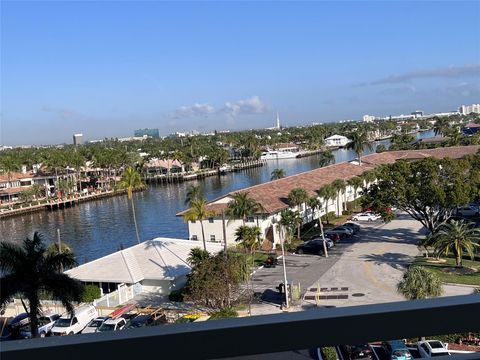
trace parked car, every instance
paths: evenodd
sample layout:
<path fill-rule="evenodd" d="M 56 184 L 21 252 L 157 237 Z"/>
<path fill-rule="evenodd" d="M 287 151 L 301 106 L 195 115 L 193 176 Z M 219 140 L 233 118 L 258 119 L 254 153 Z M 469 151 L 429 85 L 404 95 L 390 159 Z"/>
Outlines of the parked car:
<path fill-rule="evenodd" d="M 348 355 L 351 360 L 364 359 L 372 359 L 373 357 L 373 352 L 371 348 L 368 344 L 362 344 L 358 345 L 346 346 L 346 351 Z"/>
<path fill-rule="evenodd" d="M 339 235 L 341 239 L 344 238 L 350 237 L 352 235 L 352 231 L 350 230 L 337 228 L 333 228 L 331 229 L 327 229 L 329 230 L 325 231 L 325 234 L 335 234 Z"/>
<path fill-rule="evenodd" d="M 350 228 L 352 229 L 354 234 L 358 233 L 359 232 L 361 228 L 360 225 L 350 222 L 346 222 L 348 223 L 345 223 L 341 226 L 344 227 Z"/>
<path fill-rule="evenodd" d="M 109 318 L 107 317 L 97 317 L 88 323 L 86 327 L 83 329 L 81 333 L 92 333 L 96 332 L 99 327 Z"/>
<path fill-rule="evenodd" d="M 446 346 L 440 341 L 436 340 L 426 340 L 424 341 L 420 341 L 416 343 L 420 356 L 423 358 L 429 358 L 439 356 L 445 356 L 452 355 L 448 351 Z"/>
<path fill-rule="evenodd" d="M 129 329 L 138 328 L 146 326 L 150 326 L 154 325 L 154 318 L 150 315 L 147 314 L 145 315 L 142 314 L 135 317 L 130 320 L 125 327 L 125 329 Z"/>
<path fill-rule="evenodd" d="M 354 234 L 354 230 L 351 228 L 346 226 L 340 225 L 342 226 L 337 226 L 332 230 L 343 230 L 347 232 L 350 236 Z"/>
<path fill-rule="evenodd" d="M 462 216 L 468 216 L 470 217 L 475 216 L 479 216 L 480 212 L 479 207 L 474 204 L 470 204 L 468 205 L 467 205 L 460 207 L 457 208 L 457 215 Z"/>
<path fill-rule="evenodd" d="M 301 245 L 297 247 L 296 252 L 298 254 L 312 254 L 323 255 L 324 251 L 323 240 L 319 239 L 315 239 L 317 240 L 310 240 Z"/>
<path fill-rule="evenodd" d="M 405 344 L 402 340 L 393 340 L 391 341 L 387 341 L 382 343 L 382 346 L 385 351 L 388 358 L 388 359 L 395 360 L 411 360 L 412 356 L 409 351 Z"/>
<path fill-rule="evenodd" d="M 23 328 L 27 327 L 30 323 L 30 319 L 27 313 L 21 313 L 15 317 L 8 323 L 7 327 L 9 335 L 8 337 L 12 339 L 17 339 L 21 338 L 20 333 Z"/>
<path fill-rule="evenodd" d="M 126 325 L 127 321 L 126 319 L 122 317 L 117 317 L 119 318 L 111 319 L 107 319 L 97 330 L 97 332 L 101 332 L 114 331 L 122 330 Z"/>
<path fill-rule="evenodd" d="M 361 214 L 357 214 L 352 217 L 352 220 L 357 221 L 369 221 L 369 222 L 378 220 L 380 217 L 379 215 L 372 213 L 359 213 Z"/>
<path fill-rule="evenodd" d="M 51 331 L 55 323 L 60 317 L 60 314 L 53 313 L 38 317 L 38 333 L 41 338 L 45 337 L 51 334 Z M 32 337 L 30 326 L 26 325 L 26 326 L 22 327 L 19 334 L 21 338 L 27 339 Z"/>
<path fill-rule="evenodd" d="M 55 323 L 52 329 L 52 335 L 59 336 L 70 335 L 79 333 L 88 325 L 91 320 L 95 319 L 98 315 L 96 308 L 92 305 L 85 305 L 81 306 L 74 310 L 74 314 L 73 318 L 68 315 L 61 316 Z"/>
<path fill-rule="evenodd" d="M 325 238 L 329 238 L 328 239 L 333 241 L 335 243 L 339 241 L 340 239 L 340 235 L 335 233 L 324 233 Z"/>

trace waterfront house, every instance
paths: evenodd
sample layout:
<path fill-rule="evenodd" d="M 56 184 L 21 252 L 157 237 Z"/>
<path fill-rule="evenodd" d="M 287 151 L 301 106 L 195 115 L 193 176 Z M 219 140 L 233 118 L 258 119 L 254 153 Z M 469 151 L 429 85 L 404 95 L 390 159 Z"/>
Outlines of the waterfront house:
<path fill-rule="evenodd" d="M 326 147 L 343 147 L 347 145 L 350 141 L 347 137 L 339 135 L 333 135 L 324 139 Z"/>
<path fill-rule="evenodd" d="M 161 295 L 169 295 L 171 291 L 182 288 L 186 282 L 186 275 L 190 272 L 191 268 L 187 261 L 191 248 L 204 248 L 201 242 L 180 239 L 162 238 L 155 238 L 116 252 L 66 271 L 66 274 L 87 284 L 97 285 L 101 290 L 102 295 L 116 292 L 119 304 L 129 300 L 139 293 L 153 293 Z M 223 245 L 209 242 L 206 249 L 212 254 L 217 253 L 223 249 Z"/>
<path fill-rule="evenodd" d="M 463 134 L 468 135 L 473 135 L 480 131 L 480 124 L 470 123 L 466 125 L 462 128 L 462 130 Z"/>
<path fill-rule="evenodd" d="M 243 223 L 242 219 L 229 220 L 224 217 L 225 212 L 235 193 L 240 192 L 246 192 L 263 207 L 264 211 L 246 219 L 245 225 L 258 226 L 262 234 L 262 248 L 266 250 L 274 248 L 280 241 L 280 229 L 278 225 L 281 211 L 288 208 L 299 211 L 304 223 L 309 222 L 325 214 L 328 206 L 328 212 L 335 212 L 338 216 L 342 212 L 343 204 L 354 200 L 355 196 L 360 194 L 360 188 L 355 195 L 353 187 L 347 186 L 343 194 L 338 198 L 333 199 L 328 202 L 321 198 L 322 210 L 314 212 L 304 204 L 299 207 L 290 207 L 287 201 L 288 195 L 291 190 L 299 187 L 305 189 L 309 196 L 317 196 L 315 191 L 337 179 L 347 180 L 383 164 L 392 163 L 400 159 L 412 161 L 432 156 L 438 158 L 448 157 L 457 159 L 462 158 L 469 154 L 474 154 L 480 150 L 480 146 L 461 146 L 455 147 L 419 150 L 391 151 L 363 156 L 361 167 L 356 161 L 339 163 L 290 176 L 229 193 L 211 201 L 206 206 L 207 210 L 212 211 L 214 215 L 203 221 L 206 242 L 226 242 L 228 246 L 235 244 L 235 231 Z M 201 221 L 188 221 L 189 240 L 202 241 Z M 187 210 L 177 213 L 177 216 L 183 216 Z"/>

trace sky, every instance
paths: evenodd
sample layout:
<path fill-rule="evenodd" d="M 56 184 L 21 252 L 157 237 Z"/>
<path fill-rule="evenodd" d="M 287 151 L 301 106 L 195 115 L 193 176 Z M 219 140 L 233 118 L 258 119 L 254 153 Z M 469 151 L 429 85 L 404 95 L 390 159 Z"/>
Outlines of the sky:
<path fill-rule="evenodd" d="M 72 143 L 72 133 L 83 133 L 86 140 L 132 136 L 135 129 L 149 127 L 158 128 L 163 136 L 176 131 L 242 129 L 274 126 L 277 110 L 282 124 L 286 126 L 351 119 L 360 120 L 364 114 L 383 116 L 407 113 L 420 109 L 428 113 L 456 110 L 461 104 L 480 103 L 480 2 L 415 1 L 262 2 L 64 1 L 3 1 L 0 7 L 0 145 Z"/>

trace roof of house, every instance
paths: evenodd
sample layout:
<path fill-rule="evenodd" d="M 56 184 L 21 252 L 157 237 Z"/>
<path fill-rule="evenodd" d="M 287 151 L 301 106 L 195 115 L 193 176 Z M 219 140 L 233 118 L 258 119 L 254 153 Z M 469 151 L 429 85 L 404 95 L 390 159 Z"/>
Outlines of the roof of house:
<path fill-rule="evenodd" d="M 29 189 L 26 187 L 8 187 L 10 188 L 6 188 L 0 189 L 0 194 L 17 194 L 21 192 L 26 189 Z"/>
<path fill-rule="evenodd" d="M 329 137 L 325 138 L 325 140 L 336 139 L 348 139 L 347 137 L 340 135 L 334 134 L 336 135 L 333 135 Z"/>
<path fill-rule="evenodd" d="M 190 271 L 190 265 L 186 262 L 192 248 L 202 247 L 202 243 L 198 241 L 166 238 L 155 238 L 116 252 L 66 271 L 65 273 L 72 277 L 82 281 L 91 282 L 136 283 L 145 279 L 156 280 L 172 280 L 186 274 Z M 207 242 L 207 250 L 211 253 L 216 253 L 223 249 L 223 245 L 218 243 Z"/>
<path fill-rule="evenodd" d="M 6 173 L 0 174 L 0 182 L 6 182 L 18 180 L 23 179 L 29 179 L 33 177 L 35 175 L 34 174 L 30 172 L 28 173 L 12 172 L 8 174 Z"/>
<path fill-rule="evenodd" d="M 228 193 L 220 197 L 209 202 L 205 208 L 219 214 L 228 207 L 228 202 L 224 199 L 231 198 L 235 193 L 242 192 L 248 192 L 250 197 L 261 204 L 265 208 L 265 213 L 270 214 L 280 211 L 288 207 L 287 198 L 290 191 L 295 188 L 302 188 L 306 190 L 310 196 L 316 195 L 315 191 L 337 179 L 342 179 L 346 180 L 359 175 L 378 166 L 393 163 L 398 160 L 416 160 L 429 157 L 441 158 L 448 157 L 457 159 L 462 158 L 469 154 L 474 154 L 480 151 L 480 145 L 464 146 L 419 150 L 391 151 L 367 155 L 362 157 L 362 166 L 348 162 L 343 162 L 312 170 Z M 188 209 L 178 213 L 177 216 L 183 216 Z"/>
<path fill-rule="evenodd" d="M 146 165 L 147 167 L 164 168 L 180 167 L 182 166 L 181 162 L 177 160 L 167 159 L 151 159 Z"/>
<path fill-rule="evenodd" d="M 472 123 L 470 123 L 464 126 L 466 128 L 480 128 L 480 124 Z"/>

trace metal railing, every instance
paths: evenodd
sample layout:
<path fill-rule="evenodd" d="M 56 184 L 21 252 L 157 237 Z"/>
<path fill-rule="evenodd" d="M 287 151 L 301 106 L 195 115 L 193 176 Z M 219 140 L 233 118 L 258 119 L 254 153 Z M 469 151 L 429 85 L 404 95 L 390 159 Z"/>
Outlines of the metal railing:
<path fill-rule="evenodd" d="M 54 354 L 55 358 L 69 358 L 73 354 L 77 357 L 87 359 L 102 354 L 112 358 L 137 358 L 147 351 L 152 352 L 162 359 L 207 359 L 277 352 L 343 344 L 356 344 L 384 340 L 409 338 L 474 331 L 480 328 L 480 295 L 466 295 L 432 299 L 337 308 L 307 310 L 299 312 L 220 320 L 197 323 L 147 327 L 131 330 L 39 339 L 10 341 L 2 343 L 0 353 L 2 360 L 15 359 L 46 359 Z M 464 359 L 480 358 L 480 353 L 455 356 Z"/>

